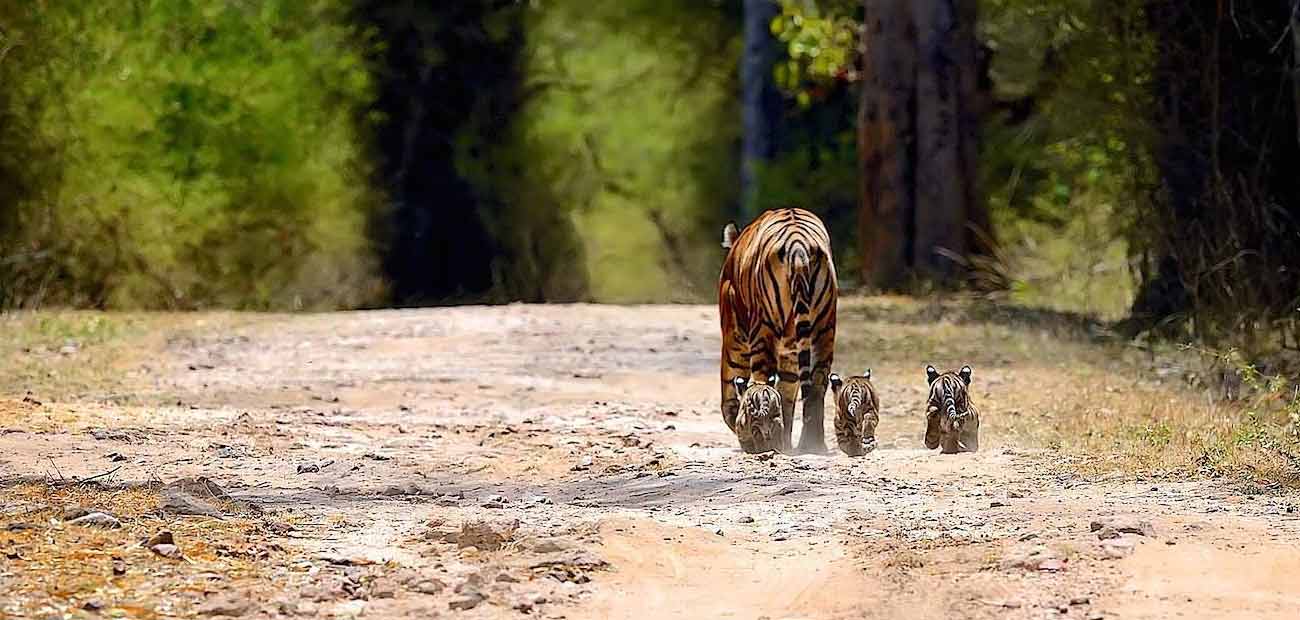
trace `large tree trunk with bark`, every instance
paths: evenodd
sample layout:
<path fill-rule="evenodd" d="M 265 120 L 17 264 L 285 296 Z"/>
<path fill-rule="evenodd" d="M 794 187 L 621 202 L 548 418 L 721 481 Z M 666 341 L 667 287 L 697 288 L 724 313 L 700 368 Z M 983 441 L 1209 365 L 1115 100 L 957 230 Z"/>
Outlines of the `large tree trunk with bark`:
<path fill-rule="evenodd" d="M 776 137 L 775 132 L 782 106 L 781 98 L 774 79 L 773 70 L 778 52 L 777 42 L 771 32 L 771 22 L 780 13 L 776 0 L 744 0 L 744 48 L 740 66 L 742 95 L 743 142 L 742 146 L 740 218 L 744 221 L 750 221 L 757 216 L 763 166 L 770 162 L 775 154 Z"/>
<path fill-rule="evenodd" d="M 976 12 L 974 0 L 864 0 L 866 22 L 859 132 L 859 151 L 862 165 L 860 233 L 864 283 L 881 288 L 898 288 L 913 276 L 951 283 L 969 271 L 972 258 L 991 250 L 992 240 L 987 209 L 980 199 L 976 182 L 978 145 L 977 91 L 979 74 L 974 26 Z"/>
<path fill-rule="evenodd" d="M 1293 90 L 1293 108 L 1295 112 L 1297 145 L 1300 145 L 1300 0 L 1282 0 L 1291 4 L 1291 13 L 1289 26 L 1291 33 L 1293 51 L 1292 56 L 1293 60 L 1291 77 Z"/>

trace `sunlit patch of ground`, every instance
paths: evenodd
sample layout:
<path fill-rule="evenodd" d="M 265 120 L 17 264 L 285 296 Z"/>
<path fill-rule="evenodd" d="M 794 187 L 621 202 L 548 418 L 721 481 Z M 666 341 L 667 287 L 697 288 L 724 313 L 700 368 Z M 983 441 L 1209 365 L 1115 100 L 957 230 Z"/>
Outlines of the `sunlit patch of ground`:
<path fill-rule="evenodd" d="M 47 484 L 27 483 L 0 489 L 0 590 L 6 594 L 0 602 L 0 616 L 25 617 L 77 617 L 93 611 L 109 617 L 171 617 L 192 615 L 209 594 L 247 587 L 265 587 L 272 574 L 286 569 L 290 555 L 269 539 L 271 534 L 264 523 L 251 517 L 172 517 L 161 512 L 159 491 L 146 487 L 117 488 L 53 482 Z M 120 521 L 120 528 L 71 524 L 72 517 L 85 510 L 106 512 Z M 166 558 L 144 544 L 161 532 L 171 532 L 180 554 Z"/>

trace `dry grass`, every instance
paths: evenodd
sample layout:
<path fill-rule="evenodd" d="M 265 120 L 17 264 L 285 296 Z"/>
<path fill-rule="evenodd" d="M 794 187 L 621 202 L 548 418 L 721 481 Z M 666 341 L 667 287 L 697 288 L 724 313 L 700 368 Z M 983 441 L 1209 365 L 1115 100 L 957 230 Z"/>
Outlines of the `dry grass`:
<path fill-rule="evenodd" d="M 291 555 L 270 542 L 272 534 L 255 518 L 177 518 L 160 513 L 157 489 L 61 482 L 53 471 L 51 483 L 19 483 L 0 477 L 0 619 L 38 617 L 188 617 L 208 593 L 233 589 L 268 589 L 276 576 L 292 572 Z M 237 326 L 260 320 L 257 315 L 153 313 L 114 314 L 73 311 L 0 314 L 0 434 L 11 428 L 44 433 L 81 432 L 91 428 L 119 428 L 149 416 L 153 408 L 134 395 L 133 386 L 147 378 L 139 369 L 158 361 L 170 339 Z M 110 512 L 123 522 L 120 530 L 69 525 L 63 517 L 65 508 L 76 506 Z M 160 531 L 172 531 L 184 556 L 181 560 L 161 557 L 139 544 Z"/>
<path fill-rule="evenodd" d="M 966 362 L 976 367 L 975 397 L 982 411 L 987 446 L 1012 445 L 1055 449 L 1071 466 L 1088 471 L 1164 476 L 1223 476 L 1290 485 L 1300 484 L 1300 449 L 1286 413 L 1272 395 L 1246 401 L 1225 401 L 1220 381 L 1233 376 L 1234 369 L 1220 367 L 1196 353 L 1181 350 L 1174 344 L 1140 348 L 1112 337 L 1104 324 L 1079 315 L 1025 309 L 974 299 L 925 300 L 887 297 L 843 300 L 837 339 L 837 367 L 851 369 L 871 366 L 879 380 L 923 383 L 922 366 L 927 362 L 952 369 Z"/>
<path fill-rule="evenodd" d="M 0 489 L 0 524 L 0 590 L 6 594 L 0 602 L 0 617 L 80 617 L 96 610 L 106 617 L 156 618 L 190 616 L 208 593 L 267 584 L 272 573 L 283 570 L 291 556 L 269 541 L 270 534 L 259 521 L 249 518 L 173 518 L 160 513 L 158 492 L 147 488 L 116 488 L 87 485 L 25 484 Z M 121 519 L 121 529 L 107 529 L 68 524 L 63 511 L 74 506 L 106 511 Z M 171 531 L 184 557 L 176 559 L 163 558 L 140 544 L 160 531 Z"/>
<path fill-rule="evenodd" d="M 117 403 L 132 402 L 130 385 L 144 379 L 140 370 L 162 352 L 170 339 L 249 324 L 262 319 L 265 315 L 222 313 L 116 313 L 52 310 L 35 312 L 0 313 L 0 395 L 20 398 L 29 394 L 40 400 L 112 400 Z"/>

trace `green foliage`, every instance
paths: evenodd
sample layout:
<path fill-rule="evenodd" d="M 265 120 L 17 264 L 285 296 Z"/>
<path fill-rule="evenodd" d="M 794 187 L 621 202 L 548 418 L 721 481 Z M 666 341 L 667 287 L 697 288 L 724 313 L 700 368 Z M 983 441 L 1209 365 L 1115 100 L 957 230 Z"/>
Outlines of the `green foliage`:
<path fill-rule="evenodd" d="M 371 96 L 370 78 L 362 61 L 363 38 L 348 25 L 342 0 L 271 0 L 255 3 L 139 0 L 111 4 L 52 0 L 14 13 L 0 13 L 0 28 L 19 43 L 0 64 L 0 82 L 6 86 L 0 114 L 23 121 L 0 129 L 4 175 L 31 181 L 22 192 L 5 198 L 0 233 L 1 280 L 9 284 L 0 294 L 6 304 L 70 303 L 112 307 L 252 307 L 353 306 L 377 294 L 363 223 L 376 198 L 360 178 L 366 173 L 356 115 Z"/>
<path fill-rule="evenodd" d="M 774 68 L 777 84 L 804 108 L 825 99 L 828 91 L 827 84 L 837 81 L 854 81 L 856 77 L 854 67 L 858 54 L 858 34 L 862 21 L 854 16 L 860 12 L 861 2 L 849 0 L 781 0 L 781 13 L 771 24 L 771 31 L 785 47 L 786 59 Z"/>
<path fill-rule="evenodd" d="M 631 0 L 615 4 L 562 0 L 528 11 L 526 28 L 524 101 L 505 140 L 475 157 L 477 143 L 467 137 L 461 161 L 482 186 L 494 188 L 510 206 L 510 216 L 494 223 L 498 236 L 515 244 L 539 243 L 541 253 L 564 253 L 545 277 L 564 278 L 572 271 L 585 272 L 591 299 L 616 302 L 698 300 L 710 296 L 719 259 L 718 236 L 735 193 L 736 145 L 739 128 L 734 62 L 739 52 L 739 24 L 717 5 L 686 0 Z M 580 249 L 549 237 L 566 223 L 576 228 Z"/>
<path fill-rule="evenodd" d="M 1126 315 L 1136 288 L 1129 261 L 1139 229 L 1135 224 L 1139 204 L 1148 194 L 1153 175 L 1150 153 L 1154 138 L 1143 114 L 1151 102 L 1149 80 L 1153 51 L 1139 1 L 1068 0 L 1060 3 L 1037 0 L 981 0 L 980 37 L 991 53 L 990 74 L 996 103 L 983 131 L 982 179 L 1012 278 L 1012 297 L 1022 302 L 1062 310 L 1086 311 L 1112 320 Z"/>
<path fill-rule="evenodd" d="M 1245 394 L 1238 395 L 1248 397 L 1247 413 L 1253 419 L 1278 419 L 1284 422 L 1290 435 L 1300 438 L 1300 383 L 1282 374 L 1265 374 L 1256 364 L 1249 361 L 1239 349 L 1214 350 L 1199 347 L 1187 346 L 1210 360 L 1218 367 L 1224 369 L 1238 380 L 1245 389 Z"/>

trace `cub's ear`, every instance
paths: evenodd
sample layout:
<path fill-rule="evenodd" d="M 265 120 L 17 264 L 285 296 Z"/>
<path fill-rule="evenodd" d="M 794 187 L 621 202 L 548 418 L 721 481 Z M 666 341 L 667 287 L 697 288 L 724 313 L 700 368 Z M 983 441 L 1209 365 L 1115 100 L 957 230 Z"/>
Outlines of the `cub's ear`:
<path fill-rule="evenodd" d="M 926 366 L 927 381 L 932 384 L 939 376 L 938 372 L 931 364 Z"/>
<path fill-rule="evenodd" d="M 774 374 L 769 377 L 768 382 L 769 385 L 774 387 L 778 385 L 779 379 L 779 375 Z"/>
<path fill-rule="evenodd" d="M 737 377 L 733 379 L 732 383 L 736 391 L 738 396 L 743 395 L 747 388 L 747 383 L 745 379 L 741 377 Z"/>
<path fill-rule="evenodd" d="M 842 381 L 841 377 L 837 374 L 832 373 L 829 377 L 829 382 L 831 386 L 834 391 L 838 391 L 842 386 Z"/>
<path fill-rule="evenodd" d="M 721 247 L 725 249 L 730 249 L 734 244 L 739 232 L 734 222 L 726 225 L 723 230 Z"/>
<path fill-rule="evenodd" d="M 872 373 L 871 369 L 867 368 L 863 374 L 863 377 L 869 380 L 871 379 Z"/>
<path fill-rule="evenodd" d="M 960 377 L 966 385 L 970 385 L 972 378 L 972 368 L 968 365 L 964 365 L 959 372 Z"/>

